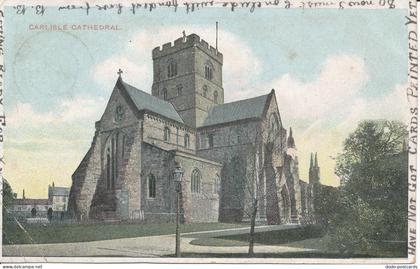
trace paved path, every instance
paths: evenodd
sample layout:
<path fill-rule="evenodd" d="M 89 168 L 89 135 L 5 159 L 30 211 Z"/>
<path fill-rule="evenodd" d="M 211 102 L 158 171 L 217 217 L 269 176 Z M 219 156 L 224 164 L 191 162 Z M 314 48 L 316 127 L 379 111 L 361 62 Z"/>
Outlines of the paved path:
<path fill-rule="evenodd" d="M 182 234 L 183 237 L 192 238 L 206 238 L 220 236 L 236 235 L 243 234 L 248 234 L 250 229 L 250 227 L 245 227 L 241 228 L 236 228 L 219 230 L 209 231 L 205 231 L 185 233 Z M 256 226 L 255 229 L 255 233 L 271 231 L 283 230 L 295 228 L 299 227 L 299 225 L 295 224 L 288 224 L 286 225 L 276 225 Z"/>
<path fill-rule="evenodd" d="M 167 235 L 117 239 L 97 241 L 55 244 L 36 244 L 14 245 L 3 245 L 3 256 L 47 257 L 160 257 L 170 255 L 174 253 L 175 245 L 175 235 Z M 200 232 L 195 232 L 182 234 L 181 241 L 181 248 L 183 252 L 200 253 L 247 253 L 248 246 L 228 247 L 220 247 L 191 245 L 190 242 L 196 238 L 210 237 L 214 236 L 225 235 L 243 234 L 248 233 L 249 228 L 239 228 L 237 229 L 230 229 Z M 289 252 L 312 251 L 307 249 L 296 248 L 281 246 L 255 245 L 255 253 L 261 252 L 280 253 Z M 258 232 L 296 228 L 296 225 L 279 225 L 277 226 L 260 226 L 255 230 Z"/>

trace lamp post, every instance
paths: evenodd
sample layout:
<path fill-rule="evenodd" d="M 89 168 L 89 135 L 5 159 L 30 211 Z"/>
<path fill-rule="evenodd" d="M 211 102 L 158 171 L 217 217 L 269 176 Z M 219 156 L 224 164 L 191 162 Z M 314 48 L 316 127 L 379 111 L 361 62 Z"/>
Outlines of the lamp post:
<path fill-rule="evenodd" d="M 180 233 L 179 229 L 180 223 L 180 216 L 179 218 L 180 212 L 180 201 L 181 183 L 184 172 L 180 165 L 177 162 L 176 165 L 173 175 L 177 196 L 176 201 L 177 199 L 176 206 L 176 250 L 175 248 L 176 257 L 181 257 L 180 246 Z"/>

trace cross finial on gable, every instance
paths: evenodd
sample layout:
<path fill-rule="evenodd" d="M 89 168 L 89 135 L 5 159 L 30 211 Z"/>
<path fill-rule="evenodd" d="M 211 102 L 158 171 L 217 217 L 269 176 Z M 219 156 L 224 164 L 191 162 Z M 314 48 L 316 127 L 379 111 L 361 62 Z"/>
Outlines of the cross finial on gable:
<path fill-rule="evenodd" d="M 120 68 L 117 73 L 121 79 L 121 75 L 123 72 Z"/>

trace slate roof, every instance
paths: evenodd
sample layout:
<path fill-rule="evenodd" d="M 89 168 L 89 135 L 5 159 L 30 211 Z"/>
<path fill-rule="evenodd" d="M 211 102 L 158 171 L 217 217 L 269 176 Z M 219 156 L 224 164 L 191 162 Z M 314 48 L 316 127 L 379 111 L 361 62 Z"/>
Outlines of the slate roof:
<path fill-rule="evenodd" d="M 67 196 L 69 195 L 70 189 L 66 187 L 51 187 L 50 185 L 49 190 L 49 194 L 56 196 Z"/>
<path fill-rule="evenodd" d="M 121 80 L 119 80 L 133 102 L 136 106 L 138 110 L 145 110 L 149 111 L 154 112 L 167 118 L 174 120 L 178 122 L 183 123 L 183 121 L 171 103 L 165 101 L 153 96 L 130 85 L 126 83 Z"/>
<path fill-rule="evenodd" d="M 47 199 L 14 199 L 13 204 L 18 205 L 49 205 L 49 200 Z"/>
<path fill-rule="evenodd" d="M 247 119 L 254 118 L 260 118 L 263 114 L 267 100 L 271 93 L 269 94 L 256 97 L 233 102 L 229 103 L 221 104 L 213 107 L 209 112 L 207 117 L 203 123 L 201 127 L 231 122 Z"/>

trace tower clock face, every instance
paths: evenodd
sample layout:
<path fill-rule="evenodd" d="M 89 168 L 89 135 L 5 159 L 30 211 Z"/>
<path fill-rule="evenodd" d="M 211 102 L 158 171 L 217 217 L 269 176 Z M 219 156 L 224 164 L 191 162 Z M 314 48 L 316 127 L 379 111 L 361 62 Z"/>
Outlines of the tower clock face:
<path fill-rule="evenodd" d="M 117 121 L 118 122 L 122 120 L 124 116 L 124 110 L 122 106 L 123 105 L 119 105 L 116 107 L 115 114 L 115 121 Z"/>

